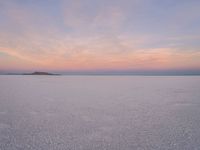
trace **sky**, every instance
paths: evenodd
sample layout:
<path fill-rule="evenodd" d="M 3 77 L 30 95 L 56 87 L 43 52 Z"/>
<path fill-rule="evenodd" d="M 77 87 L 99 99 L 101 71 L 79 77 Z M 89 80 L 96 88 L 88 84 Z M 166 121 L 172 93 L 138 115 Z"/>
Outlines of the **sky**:
<path fill-rule="evenodd" d="M 200 1 L 198 0 L 0 0 L 0 71 L 14 72 L 15 71 L 52 71 L 56 72 L 79 71 L 152 71 L 182 70 L 189 71 L 200 71 Z"/>

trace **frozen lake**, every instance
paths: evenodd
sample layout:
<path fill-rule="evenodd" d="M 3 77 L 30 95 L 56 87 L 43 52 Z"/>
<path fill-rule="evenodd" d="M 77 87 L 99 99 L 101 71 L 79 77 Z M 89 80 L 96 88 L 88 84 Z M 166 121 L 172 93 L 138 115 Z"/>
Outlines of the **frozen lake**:
<path fill-rule="evenodd" d="M 0 78 L 0 150 L 200 150 L 200 76 L 102 76 L 2 76 Z"/>

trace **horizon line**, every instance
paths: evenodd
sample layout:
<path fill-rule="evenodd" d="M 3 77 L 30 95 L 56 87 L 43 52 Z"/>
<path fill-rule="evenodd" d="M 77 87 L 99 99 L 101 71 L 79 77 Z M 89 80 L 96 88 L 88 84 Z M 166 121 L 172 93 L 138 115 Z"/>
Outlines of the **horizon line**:
<path fill-rule="evenodd" d="M 104 70 L 98 71 L 100 70 L 92 71 L 49 71 L 43 70 L 45 71 L 0 71 L 0 75 L 24 75 L 28 73 L 39 72 L 46 72 L 51 74 L 68 75 L 93 75 L 112 76 L 110 75 L 117 76 L 154 76 L 189 76 L 193 75 L 195 76 L 199 76 L 200 74 L 200 70 L 139 70 L 135 71 L 131 70 L 126 70 L 122 71 L 118 70 Z"/>

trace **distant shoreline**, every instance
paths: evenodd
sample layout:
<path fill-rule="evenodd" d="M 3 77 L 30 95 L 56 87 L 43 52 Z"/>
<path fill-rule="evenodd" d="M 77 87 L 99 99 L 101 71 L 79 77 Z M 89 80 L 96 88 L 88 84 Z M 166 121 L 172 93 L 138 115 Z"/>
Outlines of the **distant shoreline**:
<path fill-rule="evenodd" d="M 67 73 L 59 74 L 55 73 L 41 72 L 37 73 L 39 72 L 35 72 L 33 73 L 0 73 L 0 75 L 14 75 L 35 76 L 200 76 L 200 74 L 187 73 L 183 74 L 179 73 L 175 74 L 171 73 L 173 74 L 168 73 L 170 74 L 143 74 L 126 73 Z"/>
<path fill-rule="evenodd" d="M 53 71 L 55 72 L 36 71 L 32 72 L 10 72 L 10 73 L 5 71 L 1 72 L 0 70 L 0 75 L 39 75 L 44 76 L 42 75 L 55 76 L 91 76 L 200 76 L 200 71 L 196 71 L 190 70 L 192 71 L 187 70 L 189 71 L 150 71 L 129 71 L 73 71 L 59 72 Z"/>

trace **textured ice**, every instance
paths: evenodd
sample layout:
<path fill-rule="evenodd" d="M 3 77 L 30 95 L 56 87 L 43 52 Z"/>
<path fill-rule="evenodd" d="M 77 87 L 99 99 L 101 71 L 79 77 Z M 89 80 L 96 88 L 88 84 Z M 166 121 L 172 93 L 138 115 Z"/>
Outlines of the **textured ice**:
<path fill-rule="evenodd" d="M 0 76 L 0 150 L 200 150 L 200 77 L 196 76 L 170 76 L 111 76 Z"/>

